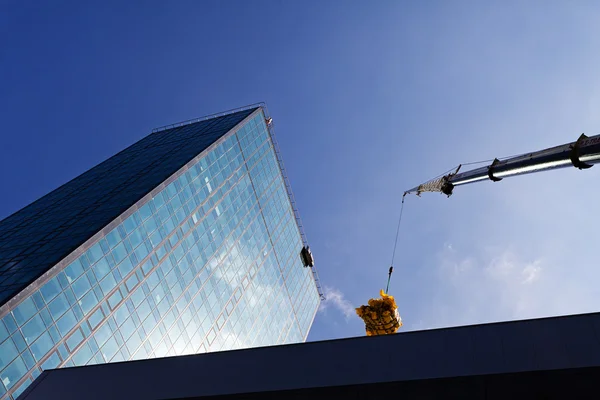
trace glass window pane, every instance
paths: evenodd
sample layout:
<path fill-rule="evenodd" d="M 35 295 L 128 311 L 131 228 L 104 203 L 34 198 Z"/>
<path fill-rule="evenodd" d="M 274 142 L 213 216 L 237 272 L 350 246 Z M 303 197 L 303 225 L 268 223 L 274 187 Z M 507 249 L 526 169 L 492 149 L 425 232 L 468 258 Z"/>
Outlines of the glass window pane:
<path fill-rule="evenodd" d="M 127 255 L 127 252 L 125 248 L 123 243 L 121 243 L 115 247 L 112 251 L 115 261 L 117 264 L 121 262 Z"/>
<path fill-rule="evenodd" d="M 58 367 L 60 363 L 60 359 L 57 353 L 53 352 L 51 355 L 41 366 L 43 370 L 52 369 Z"/>
<path fill-rule="evenodd" d="M 120 236 L 117 229 L 113 229 L 111 232 L 106 235 L 106 238 L 110 248 L 112 248 L 116 246 L 121 240 Z"/>
<path fill-rule="evenodd" d="M 94 337 L 99 347 L 101 347 L 108 339 L 112 334 L 112 332 L 108 323 L 103 324 L 94 335 Z"/>
<path fill-rule="evenodd" d="M 106 296 L 116 285 L 116 281 L 113 276 L 112 274 L 108 274 L 108 276 L 100 282 L 100 286 L 104 295 Z"/>
<path fill-rule="evenodd" d="M 161 206 L 164 205 L 165 200 L 163 195 L 162 192 L 160 193 L 158 193 L 152 200 L 156 209 L 157 208 L 163 207 Z"/>
<path fill-rule="evenodd" d="M 72 358 L 74 365 L 78 366 L 85 365 L 92 357 L 92 352 L 87 343 L 86 343 L 74 354 Z"/>
<path fill-rule="evenodd" d="M 38 314 L 23 326 L 22 331 L 24 337 L 27 343 L 32 343 L 46 328 L 42 319 L 40 315 Z"/>
<path fill-rule="evenodd" d="M 90 270 L 86 273 L 86 275 L 91 285 L 93 286 L 98 282 L 96 277 L 94 273 L 94 271 Z"/>
<path fill-rule="evenodd" d="M 147 219 L 143 225 L 147 233 L 150 234 L 157 228 L 156 221 L 155 223 L 154 217 L 151 217 Z"/>
<path fill-rule="evenodd" d="M 63 337 L 74 327 L 77 322 L 77 320 L 72 310 L 70 310 L 58 320 L 56 324 L 59 331 Z"/>
<path fill-rule="evenodd" d="M 120 291 L 116 291 L 108 300 L 109 305 L 111 309 L 115 309 L 115 308 L 122 299 L 122 295 L 121 295 Z"/>
<path fill-rule="evenodd" d="M 48 332 L 46 332 L 41 335 L 39 339 L 30 346 L 31 351 L 38 362 L 39 360 L 52 348 L 54 344 Z"/>
<path fill-rule="evenodd" d="M 32 369 L 36 363 L 31 353 L 27 348 L 21 355 L 28 369 Z"/>
<path fill-rule="evenodd" d="M 9 335 L 8 331 L 2 321 L 0 321 L 0 343 L 4 341 Z"/>
<path fill-rule="evenodd" d="M 12 340 L 8 339 L 0 345 L 0 370 L 10 363 L 19 353 L 17 349 Z"/>
<path fill-rule="evenodd" d="M 90 335 L 91 331 L 89 324 L 84 321 L 80 326 L 84 335 L 84 337 L 88 337 Z"/>
<path fill-rule="evenodd" d="M 113 313 L 117 326 L 121 326 L 125 320 L 126 320 L 129 315 L 129 311 L 127 309 L 125 304 L 123 304 Z"/>
<path fill-rule="evenodd" d="M 102 348 L 101 351 L 104 357 L 107 361 L 110 361 L 118 351 L 119 347 L 114 337 L 111 337 Z"/>
<path fill-rule="evenodd" d="M 147 203 L 139 209 L 139 214 L 142 220 L 144 220 L 148 218 L 148 217 L 152 215 L 152 212 L 150 208 L 150 202 Z"/>
<path fill-rule="evenodd" d="M 74 312 L 75 316 L 78 321 L 82 319 L 83 319 L 84 315 L 79 304 L 74 304 L 73 308 L 72 309 Z"/>
<path fill-rule="evenodd" d="M 89 291 L 79 302 L 79 304 L 84 314 L 88 315 L 87 314 L 98 302 L 97 298 L 94 292 L 95 291 Z"/>
<path fill-rule="evenodd" d="M 45 303 L 39 291 L 35 291 L 31 296 L 38 310 L 44 307 L 45 307 Z"/>
<path fill-rule="evenodd" d="M 93 330 L 100 322 L 101 322 L 104 317 L 101 308 L 98 308 L 88 319 L 89 323 Z"/>
<path fill-rule="evenodd" d="M 18 325 L 21 326 L 38 311 L 31 297 L 29 297 L 18 305 L 13 311 L 12 313 Z"/>
<path fill-rule="evenodd" d="M 124 227 L 126 232 L 129 234 L 135 229 L 137 225 L 134 218 L 135 214 L 133 214 L 127 218 L 123 223 L 123 227 Z"/>
<path fill-rule="evenodd" d="M 148 241 L 146 241 L 135 250 L 134 253 L 138 260 L 143 260 L 149 253 L 149 248 L 151 251 L 151 246 Z"/>
<path fill-rule="evenodd" d="M 145 299 L 145 295 L 141 286 L 139 286 L 132 294 L 130 298 L 132 300 L 134 307 L 138 307 L 141 302 Z"/>
<path fill-rule="evenodd" d="M 133 268 L 132 260 L 128 257 L 127 257 L 120 263 L 118 268 L 120 273 L 123 277 L 127 275 Z"/>
<path fill-rule="evenodd" d="M 68 358 L 69 354 L 68 350 L 67 350 L 65 345 L 63 343 L 58 346 L 58 351 L 63 360 Z"/>
<path fill-rule="evenodd" d="M 13 316 L 11 315 L 13 314 L 7 314 L 2 320 L 2 321 L 10 334 L 11 333 L 14 332 L 17 328 L 17 326 Z"/>
<path fill-rule="evenodd" d="M 130 339 L 128 338 L 132 335 L 136 328 L 135 323 L 134 323 L 132 318 L 130 316 L 123 324 L 120 329 L 120 331 L 124 339 L 125 340 Z"/>
<path fill-rule="evenodd" d="M 64 292 L 67 299 L 70 305 L 76 304 L 77 300 L 75 296 L 70 287 L 68 288 L 66 288 Z"/>
<path fill-rule="evenodd" d="M 53 324 L 48 329 L 48 331 L 51 337 L 55 343 L 60 341 L 62 338 L 58 331 L 59 330 L 55 327 L 57 326 Z"/>
<path fill-rule="evenodd" d="M 0 378 L 7 389 L 9 389 L 20 379 L 24 376 L 27 371 L 25 364 L 21 358 L 19 357 L 12 362 L 7 368 L 0 373 Z"/>
<path fill-rule="evenodd" d="M 60 284 L 63 289 L 69 286 L 69 282 L 64 273 L 65 272 L 60 272 L 57 276 L 57 278 Z"/>
<path fill-rule="evenodd" d="M 79 260 L 75 260 L 75 261 L 65 268 L 64 272 L 67 278 L 70 283 L 74 281 L 82 274 L 83 274 L 84 270 Z"/>
<path fill-rule="evenodd" d="M 100 280 L 109 273 L 111 269 L 106 259 L 102 257 L 92 268 L 97 279 Z"/>
<path fill-rule="evenodd" d="M 129 237 L 129 238 L 132 248 L 136 248 L 142 243 L 143 239 L 139 229 L 137 229 L 133 231 Z"/>
<path fill-rule="evenodd" d="M 52 301 L 48 306 L 50 312 L 55 321 L 65 312 L 70 306 L 65 296 L 62 293 Z"/>
<path fill-rule="evenodd" d="M 128 290 L 129 291 L 130 291 L 137 285 L 138 281 L 138 279 L 136 275 L 132 275 L 127 281 L 126 283 Z"/>
<path fill-rule="evenodd" d="M 83 339 L 83 335 L 79 329 L 77 329 L 66 341 L 67 347 L 72 351 L 80 344 Z"/>
<path fill-rule="evenodd" d="M 86 253 L 88 258 L 92 264 L 96 262 L 101 258 L 102 258 L 104 254 L 103 253 L 100 242 L 98 242 L 89 249 Z"/>
<path fill-rule="evenodd" d="M 142 320 L 143 322 L 148 315 L 151 311 L 147 300 L 144 300 L 140 305 L 137 310 L 138 315 L 141 321 Z"/>
<path fill-rule="evenodd" d="M 19 387 L 14 390 L 13 394 L 12 394 L 15 399 L 19 397 L 24 391 L 32 382 L 32 378 L 28 377 Z M 39 375 L 39 370 L 36 369 L 33 373 L 38 372 L 38 374 L 34 376 L 34 380 L 37 375 Z"/>
<path fill-rule="evenodd" d="M 136 330 L 134 333 L 126 343 L 127 348 L 130 353 L 134 354 L 136 350 L 139 346 L 141 343 L 141 339 L 138 332 Z"/>
<path fill-rule="evenodd" d="M 108 247 L 108 242 L 104 238 L 100 240 L 99 243 L 102 250 L 103 254 L 108 254 L 110 250 L 109 245 Z"/>
<path fill-rule="evenodd" d="M 91 287 L 89 281 L 85 275 L 84 275 L 72 284 L 72 289 L 77 299 L 80 299 Z"/>

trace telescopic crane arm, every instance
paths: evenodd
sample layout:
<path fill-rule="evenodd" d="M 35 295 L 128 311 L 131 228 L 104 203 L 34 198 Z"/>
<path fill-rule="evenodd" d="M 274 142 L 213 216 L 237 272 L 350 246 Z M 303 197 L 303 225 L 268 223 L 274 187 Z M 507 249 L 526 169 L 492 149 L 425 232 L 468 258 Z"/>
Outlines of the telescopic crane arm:
<path fill-rule="evenodd" d="M 457 186 L 488 180 L 496 182 L 508 177 L 568 167 L 575 167 L 579 169 L 587 169 L 600 162 L 600 135 L 589 137 L 582 134 L 577 141 L 550 148 L 505 159 L 501 161 L 496 159 L 488 166 L 482 167 L 459 173 L 460 166 L 453 172 L 436 179 L 427 182 L 405 192 L 405 194 L 414 193 L 419 195 L 423 192 L 441 192 L 449 196 L 453 193 L 453 189 Z"/>

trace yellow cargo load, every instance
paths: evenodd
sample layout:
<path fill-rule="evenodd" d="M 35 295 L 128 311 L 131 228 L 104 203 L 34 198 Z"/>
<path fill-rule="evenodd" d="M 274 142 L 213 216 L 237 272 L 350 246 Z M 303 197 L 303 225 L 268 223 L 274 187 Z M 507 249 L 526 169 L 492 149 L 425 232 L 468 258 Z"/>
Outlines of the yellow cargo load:
<path fill-rule="evenodd" d="M 396 303 L 393 296 L 387 294 L 381 289 L 380 294 L 381 298 L 368 300 L 368 305 L 364 305 L 356 309 L 356 313 L 365 323 L 366 332 L 367 336 L 383 335 L 396 333 L 403 324 L 398 312 Z"/>

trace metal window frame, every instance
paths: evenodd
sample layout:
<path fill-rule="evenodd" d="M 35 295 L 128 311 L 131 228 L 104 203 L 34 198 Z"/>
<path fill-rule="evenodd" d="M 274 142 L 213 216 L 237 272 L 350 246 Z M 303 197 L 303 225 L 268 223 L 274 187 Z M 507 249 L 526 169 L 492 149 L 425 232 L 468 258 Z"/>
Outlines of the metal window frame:
<path fill-rule="evenodd" d="M 288 195 L 288 199 L 290 203 L 303 244 L 303 245 L 308 247 L 308 241 L 296 202 L 295 198 L 283 161 L 278 141 L 275 136 L 274 125 L 272 122 L 270 124 L 266 124 L 276 157 L 281 175 Z M 320 282 L 317 269 L 313 266 L 311 269 L 316 288 L 322 302 L 326 299 L 322 288 Z M 267 120 L 271 118 L 265 103 L 261 107 L 264 116 Z"/>

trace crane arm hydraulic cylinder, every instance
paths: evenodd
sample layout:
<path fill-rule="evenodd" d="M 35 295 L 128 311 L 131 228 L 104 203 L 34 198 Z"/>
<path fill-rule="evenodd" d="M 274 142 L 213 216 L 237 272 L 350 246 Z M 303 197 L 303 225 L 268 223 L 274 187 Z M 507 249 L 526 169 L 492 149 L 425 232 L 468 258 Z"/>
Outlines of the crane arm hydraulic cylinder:
<path fill-rule="evenodd" d="M 425 183 L 405 192 L 419 194 L 426 191 L 440 192 L 450 196 L 453 191 L 454 187 L 481 181 L 488 180 L 496 182 L 508 177 L 568 167 L 575 167 L 579 169 L 586 169 L 600 162 L 600 135 L 589 137 L 582 134 L 577 141 L 543 150 L 506 159 L 501 161 L 496 158 L 490 165 L 459 173 L 460 166 L 455 172 Z"/>

